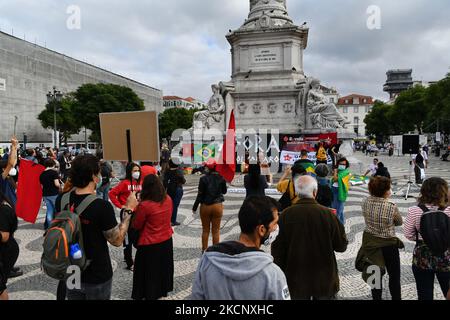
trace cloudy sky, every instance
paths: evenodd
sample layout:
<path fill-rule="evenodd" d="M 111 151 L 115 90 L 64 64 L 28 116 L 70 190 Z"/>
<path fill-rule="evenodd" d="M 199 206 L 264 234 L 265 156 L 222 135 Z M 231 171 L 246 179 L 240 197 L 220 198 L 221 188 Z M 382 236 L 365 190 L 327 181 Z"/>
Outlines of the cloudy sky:
<path fill-rule="evenodd" d="M 91 63 L 163 90 L 165 95 L 194 96 L 206 101 L 211 94 L 210 84 L 229 79 L 231 72 L 230 47 L 224 36 L 231 29 L 236 29 L 241 26 L 248 14 L 249 0 L 132 0 L 0 0 L 0 29 L 31 41 L 68 55 Z M 450 69 L 450 0 L 287 0 L 289 14 L 299 26 L 306 20 L 310 28 L 309 43 L 304 58 L 305 74 L 320 78 L 324 85 L 336 87 L 342 95 L 357 93 L 369 95 L 386 100 L 388 96 L 382 90 L 388 68 L 414 68 L 414 80 L 440 80 Z M 367 8 L 373 4 L 381 9 L 381 30 L 370 30 L 367 26 Z M 81 29 L 71 30 L 67 28 L 68 8 L 73 5 L 78 6 L 81 12 Z"/>

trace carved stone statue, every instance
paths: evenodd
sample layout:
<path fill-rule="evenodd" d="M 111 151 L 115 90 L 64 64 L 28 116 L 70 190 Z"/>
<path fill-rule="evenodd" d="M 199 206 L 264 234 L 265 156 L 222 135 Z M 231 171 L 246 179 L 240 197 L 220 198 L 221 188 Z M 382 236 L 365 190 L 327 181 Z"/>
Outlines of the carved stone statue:
<path fill-rule="evenodd" d="M 194 114 L 194 123 L 201 123 L 203 129 L 210 129 L 214 128 L 217 129 L 224 130 L 225 124 L 225 119 L 226 107 L 224 99 L 220 93 L 220 89 L 219 85 L 212 85 L 213 96 L 211 98 L 208 103 L 208 110 L 200 111 Z"/>
<path fill-rule="evenodd" d="M 346 120 L 338 110 L 335 104 L 327 102 L 325 97 L 320 89 L 320 81 L 311 77 L 308 81 L 305 88 L 304 97 L 304 105 L 309 116 L 313 129 L 341 129 L 346 127 L 350 122 Z"/>

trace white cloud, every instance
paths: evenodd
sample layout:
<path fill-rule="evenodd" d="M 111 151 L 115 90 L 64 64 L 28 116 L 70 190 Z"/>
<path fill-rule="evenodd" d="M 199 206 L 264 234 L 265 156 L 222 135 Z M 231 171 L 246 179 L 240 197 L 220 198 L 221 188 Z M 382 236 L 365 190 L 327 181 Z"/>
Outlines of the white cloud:
<path fill-rule="evenodd" d="M 211 94 L 210 84 L 230 78 L 231 68 L 230 48 L 225 36 L 229 29 L 237 29 L 248 15 L 249 0 L 136 0 L 132 1 L 112 0 L 2 0 L 0 4 L 0 28 L 8 32 L 13 28 L 17 36 L 27 35 L 27 40 L 45 44 L 50 48 L 162 89 L 167 94 L 197 97 L 206 101 Z M 310 29 L 309 45 L 305 53 L 305 72 L 320 78 L 324 84 L 336 87 L 343 94 L 356 92 L 386 99 L 387 95 L 381 91 L 388 68 L 413 68 L 415 79 L 434 80 L 442 78 L 450 65 L 450 22 L 448 15 L 450 4 L 447 0 L 320 0 L 288 0 L 289 13 L 298 25 L 307 20 Z M 367 10 L 371 4 L 381 7 L 382 30 L 367 30 Z M 67 15 L 66 10 L 69 5 L 78 5 L 81 10 L 81 30 L 68 30 L 66 26 Z"/>

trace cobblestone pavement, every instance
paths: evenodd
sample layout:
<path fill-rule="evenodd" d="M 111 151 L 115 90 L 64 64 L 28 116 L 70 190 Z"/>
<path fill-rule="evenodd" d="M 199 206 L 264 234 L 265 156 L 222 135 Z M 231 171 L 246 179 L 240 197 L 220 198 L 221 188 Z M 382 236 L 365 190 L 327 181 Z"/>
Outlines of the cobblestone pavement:
<path fill-rule="evenodd" d="M 57 282 L 43 275 L 39 266 L 43 237 L 43 221 L 44 215 L 42 210 L 37 224 L 33 225 L 21 222 L 16 237 L 20 245 L 20 255 L 17 265 L 21 267 L 25 274 L 21 277 L 9 280 L 8 286 L 11 298 L 17 300 L 23 299 L 32 300 L 54 300 Z M 201 254 L 201 224 L 199 218 L 192 216 L 191 208 L 196 196 L 196 186 L 195 179 L 188 179 L 191 181 L 185 189 L 185 194 L 179 210 L 179 219 L 181 226 L 175 228 L 174 243 L 175 275 L 175 290 L 167 299 L 174 300 L 186 299 L 190 296 L 192 280 Z M 364 224 L 360 208 L 362 199 L 368 195 L 367 186 L 352 187 L 345 211 L 347 219 L 346 230 L 350 242 L 346 253 L 337 255 L 341 281 L 341 289 L 338 299 L 366 300 L 370 298 L 370 290 L 361 278 L 361 274 L 354 269 L 354 261 L 361 243 Z M 112 296 L 114 300 L 131 299 L 132 273 L 126 270 L 121 249 L 111 247 L 111 255 L 114 271 L 113 289 Z M 225 210 L 221 230 L 221 240 L 236 240 L 240 232 L 238 223 L 237 214 L 244 197 L 237 189 L 226 196 Z M 406 243 L 406 249 L 401 252 L 402 272 L 402 284 L 403 298 L 410 300 L 417 299 L 414 280 L 411 269 L 412 253 L 414 244 L 405 239 L 402 232 L 402 228 L 397 228 L 398 236 Z M 408 180 L 409 163 L 409 157 L 390 157 L 380 156 L 379 158 L 389 169 L 399 189 Z M 438 176 L 450 179 L 450 164 L 440 161 L 432 156 L 430 167 L 427 171 L 428 176 Z M 408 207 L 416 203 L 414 198 L 406 200 L 400 194 L 392 199 L 399 207 L 401 212 L 405 217 Z M 351 167 L 355 174 L 364 173 L 368 164 L 372 162 L 372 158 L 359 154 L 355 155 L 364 164 Z M 436 299 L 444 299 L 437 284 L 435 293 Z M 384 298 L 389 299 L 388 290 L 384 289 Z M 387 277 L 385 277 L 384 288 L 387 288 Z M 418 196 L 417 192 L 412 196 Z"/>

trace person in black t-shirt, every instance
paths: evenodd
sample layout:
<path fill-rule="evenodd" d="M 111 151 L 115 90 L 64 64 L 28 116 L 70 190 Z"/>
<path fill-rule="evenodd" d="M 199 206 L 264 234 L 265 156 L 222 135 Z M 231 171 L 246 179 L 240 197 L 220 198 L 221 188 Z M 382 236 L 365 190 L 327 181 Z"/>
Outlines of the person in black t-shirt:
<path fill-rule="evenodd" d="M 8 276 L 17 260 L 19 253 L 19 247 L 14 237 L 14 232 L 17 230 L 18 222 L 12 203 L 6 197 L 0 189 L 0 300 L 8 300 L 8 295 L 6 287 Z"/>
<path fill-rule="evenodd" d="M 55 210 L 55 203 L 60 191 L 60 178 L 58 173 L 56 170 L 56 163 L 52 158 L 47 158 L 44 162 L 45 170 L 40 177 L 40 182 L 42 186 L 43 192 L 43 198 L 46 204 L 47 210 L 46 219 L 44 225 L 44 229 L 46 230 L 50 227 L 51 222 L 54 218 Z"/>
<path fill-rule="evenodd" d="M 265 191 L 268 187 L 267 181 L 265 177 L 261 175 L 261 169 L 260 165 L 256 164 L 249 164 L 249 173 L 244 178 L 244 184 L 246 191 L 246 198 L 253 196 L 265 196 Z"/>
<path fill-rule="evenodd" d="M 113 273 L 108 246 L 108 242 L 114 246 L 120 247 L 124 241 L 129 225 L 132 213 L 138 203 L 134 191 L 128 199 L 126 204 L 122 212 L 123 219 L 122 223 L 118 224 L 115 215 L 115 211 L 110 203 L 101 199 L 96 200 L 81 214 L 80 219 L 82 227 L 83 241 L 86 257 L 90 264 L 81 274 L 81 289 L 67 289 L 67 296 L 69 300 L 109 300 L 111 296 L 112 282 Z M 70 197 L 70 206 L 77 206 L 89 195 L 96 195 L 96 189 L 101 186 L 102 180 L 99 161 L 95 156 L 91 155 L 78 156 L 73 162 L 69 177 L 75 188 Z M 56 202 L 56 206 L 57 212 L 61 211 L 61 201 L 62 195 L 60 195 Z"/>

